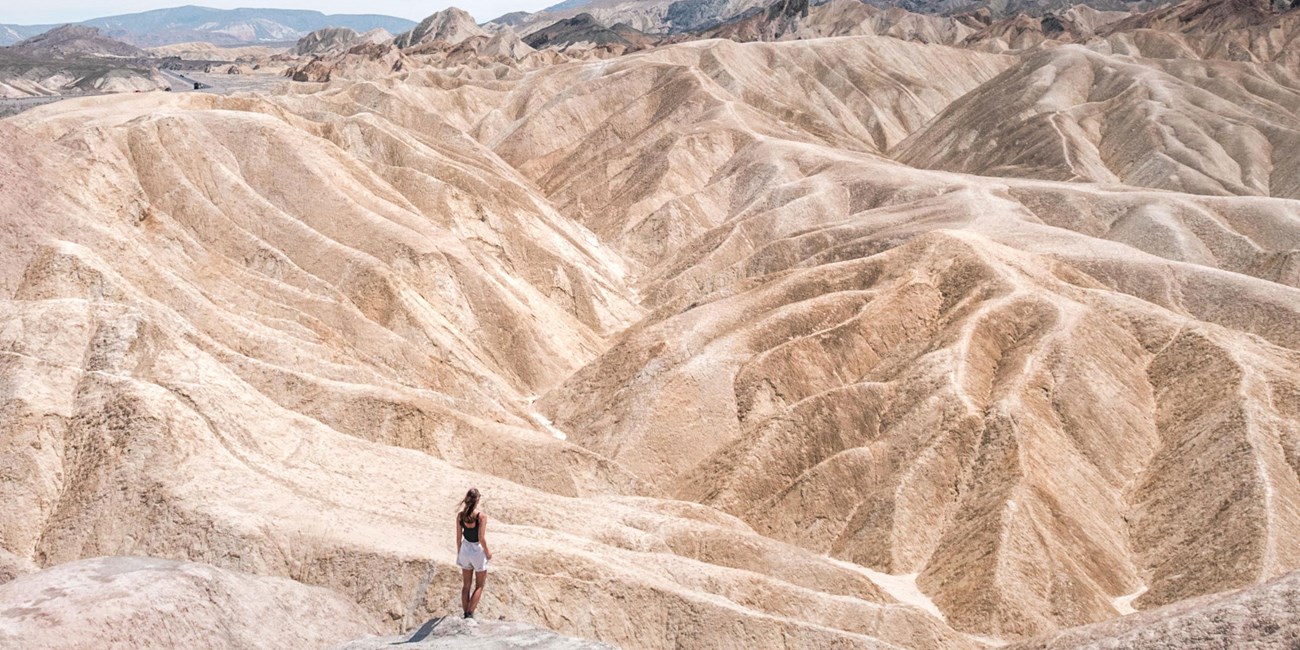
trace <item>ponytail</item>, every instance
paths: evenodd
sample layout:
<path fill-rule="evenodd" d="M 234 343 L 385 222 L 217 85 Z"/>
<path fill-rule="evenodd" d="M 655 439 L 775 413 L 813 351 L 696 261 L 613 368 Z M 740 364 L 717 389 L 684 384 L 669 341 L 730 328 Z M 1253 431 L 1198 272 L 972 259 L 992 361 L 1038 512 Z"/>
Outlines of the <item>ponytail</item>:
<path fill-rule="evenodd" d="M 480 495 L 479 491 L 475 488 L 470 488 L 466 494 L 460 505 L 460 510 L 458 516 L 460 521 L 463 525 L 473 520 Z"/>

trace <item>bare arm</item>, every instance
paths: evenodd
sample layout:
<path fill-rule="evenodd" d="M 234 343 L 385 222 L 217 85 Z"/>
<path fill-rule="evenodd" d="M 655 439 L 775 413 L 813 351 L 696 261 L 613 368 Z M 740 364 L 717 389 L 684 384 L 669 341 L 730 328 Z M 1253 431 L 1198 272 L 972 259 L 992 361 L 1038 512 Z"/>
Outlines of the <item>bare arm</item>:
<path fill-rule="evenodd" d="M 479 541 L 484 550 L 485 557 L 489 560 L 492 558 L 492 553 L 489 548 L 487 540 L 487 518 L 485 514 L 480 513 L 478 522 L 479 532 Z"/>
<path fill-rule="evenodd" d="M 458 557 L 462 542 L 462 538 L 460 528 L 460 515 L 458 512 L 455 519 L 454 531 L 455 529 L 455 543 Z"/>

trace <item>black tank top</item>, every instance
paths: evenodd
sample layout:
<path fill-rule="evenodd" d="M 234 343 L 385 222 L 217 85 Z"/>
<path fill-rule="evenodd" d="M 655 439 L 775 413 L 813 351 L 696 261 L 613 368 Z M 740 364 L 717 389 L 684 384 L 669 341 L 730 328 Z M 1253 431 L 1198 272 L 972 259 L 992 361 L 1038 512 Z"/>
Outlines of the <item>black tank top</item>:
<path fill-rule="evenodd" d="M 474 527 L 467 527 L 463 518 L 461 521 L 461 528 L 464 539 L 469 542 L 474 543 L 478 543 L 479 537 L 478 520 L 479 518 L 476 512 L 473 518 L 475 525 Z"/>

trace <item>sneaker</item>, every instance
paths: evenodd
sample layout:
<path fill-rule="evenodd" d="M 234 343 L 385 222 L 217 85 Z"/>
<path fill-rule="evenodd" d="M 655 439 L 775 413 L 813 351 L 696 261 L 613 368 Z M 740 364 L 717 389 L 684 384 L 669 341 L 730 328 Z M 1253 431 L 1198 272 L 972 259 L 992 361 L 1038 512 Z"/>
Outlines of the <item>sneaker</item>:
<path fill-rule="evenodd" d="M 463 612 L 463 617 L 464 619 L 468 619 L 472 618 L 472 614 L 468 612 Z"/>

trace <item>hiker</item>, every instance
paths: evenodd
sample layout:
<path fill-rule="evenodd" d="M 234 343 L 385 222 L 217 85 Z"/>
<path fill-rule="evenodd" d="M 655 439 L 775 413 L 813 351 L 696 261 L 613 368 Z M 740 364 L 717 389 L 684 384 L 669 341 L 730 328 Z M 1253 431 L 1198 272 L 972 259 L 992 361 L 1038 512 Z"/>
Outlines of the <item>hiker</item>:
<path fill-rule="evenodd" d="M 474 619 L 474 613 L 481 598 L 487 576 L 488 563 L 492 556 L 486 540 L 487 516 L 477 510 L 480 494 L 476 488 L 470 488 L 462 501 L 456 516 L 457 564 L 462 570 L 463 579 L 462 594 L 462 606 L 464 619 Z"/>

